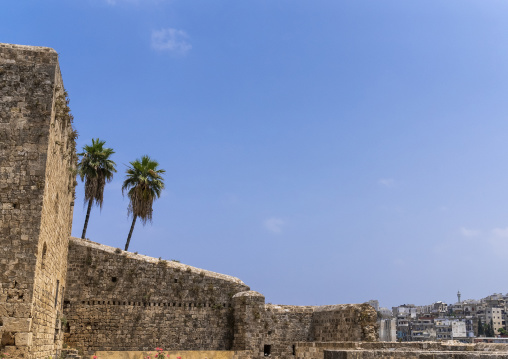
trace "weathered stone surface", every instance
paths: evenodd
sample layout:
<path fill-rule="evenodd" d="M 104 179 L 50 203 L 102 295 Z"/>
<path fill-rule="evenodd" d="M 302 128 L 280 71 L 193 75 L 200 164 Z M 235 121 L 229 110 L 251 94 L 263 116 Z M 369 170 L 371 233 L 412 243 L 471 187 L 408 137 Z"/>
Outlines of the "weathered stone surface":
<path fill-rule="evenodd" d="M 72 238 L 70 242 L 68 261 L 68 282 L 65 301 L 65 315 L 68 321 L 66 329 L 66 342 L 87 352 L 99 350 L 151 350 L 158 346 L 171 350 L 230 350 L 233 342 L 233 317 L 232 298 L 235 294 L 249 289 L 242 281 L 236 278 L 196 268 L 175 262 L 162 260 L 122 251 L 90 241 Z"/>
<path fill-rule="evenodd" d="M 3 320 L 3 326 L 2 330 L 4 331 L 15 332 L 29 332 L 31 329 L 32 324 L 32 320 L 33 319 L 29 318 L 4 317 Z"/>
<path fill-rule="evenodd" d="M 32 334 L 31 332 L 23 333 L 19 332 L 15 334 L 15 345 L 18 346 L 31 346 L 32 344 Z"/>
<path fill-rule="evenodd" d="M 467 344 L 456 342 L 404 342 L 400 343 L 392 342 L 303 342 L 297 344 L 296 359 L 322 359 L 325 357 L 333 359 L 339 358 L 354 359 L 388 358 L 399 359 L 405 358 L 414 359 L 439 359 L 443 358 L 466 359 L 479 359 L 496 358 L 496 359 L 508 357 L 508 344 L 489 344 L 483 343 L 471 344 Z"/>
<path fill-rule="evenodd" d="M 163 352 L 166 358 L 173 359 L 177 359 L 178 357 L 186 359 L 201 359 L 205 358 L 210 359 L 233 359 L 234 355 L 234 351 L 207 351 L 197 350 L 195 351 L 165 351 Z M 149 356 L 152 357 L 155 351 L 128 351 L 124 352 L 106 351 L 99 351 L 94 354 L 99 358 L 116 359 L 144 359 Z M 86 359 L 92 359 L 94 356 L 87 356 Z"/>

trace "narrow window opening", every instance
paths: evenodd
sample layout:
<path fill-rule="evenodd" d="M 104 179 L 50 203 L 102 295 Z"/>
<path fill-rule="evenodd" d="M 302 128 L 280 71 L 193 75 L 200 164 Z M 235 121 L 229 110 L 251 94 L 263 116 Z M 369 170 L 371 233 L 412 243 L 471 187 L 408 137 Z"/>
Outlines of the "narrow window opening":
<path fill-rule="evenodd" d="M 174 283 L 178 283 L 178 279 L 174 279 Z"/>
<path fill-rule="evenodd" d="M 271 350 L 271 345 L 264 345 L 264 356 L 270 356 Z"/>
<path fill-rule="evenodd" d="M 44 268 L 45 264 L 46 255 L 47 251 L 47 246 L 45 242 L 43 245 L 43 246 L 41 262 L 41 267 Z"/>
<path fill-rule="evenodd" d="M 296 353 L 296 346 L 294 345 L 292 345 L 292 355 L 294 355 L 295 357 Z"/>
<path fill-rule="evenodd" d="M 111 280 L 113 283 L 117 282 L 117 277 L 112 277 Z"/>
<path fill-rule="evenodd" d="M 61 293 L 61 299 L 60 301 L 61 307 L 62 310 L 64 305 L 65 288 L 66 287 L 62 286 Z"/>
<path fill-rule="evenodd" d="M 59 280 L 57 280 L 56 292 L 55 297 L 55 301 L 54 306 L 56 309 L 58 301 L 59 285 Z"/>

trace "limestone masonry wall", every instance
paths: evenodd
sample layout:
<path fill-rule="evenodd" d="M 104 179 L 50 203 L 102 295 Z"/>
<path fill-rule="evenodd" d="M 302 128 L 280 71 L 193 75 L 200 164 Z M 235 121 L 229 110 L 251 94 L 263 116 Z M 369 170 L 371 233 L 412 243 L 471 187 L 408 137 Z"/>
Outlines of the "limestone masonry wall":
<path fill-rule="evenodd" d="M 314 311 L 311 334 L 311 341 L 325 342 L 342 341 L 377 341 L 377 327 L 376 322 L 377 314 L 373 307 L 367 304 L 355 305 L 347 304 L 345 305 L 333 305 L 317 307 Z"/>
<path fill-rule="evenodd" d="M 7 350 L 15 358 L 45 358 L 56 353 L 61 344 L 56 327 L 58 312 L 57 286 L 65 284 L 66 270 L 66 251 L 70 234 L 75 180 L 70 170 L 76 159 L 74 148 L 74 134 L 65 97 L 56 52 L 48 48 L 0 44 L 0 273 L 0 351 Z"/>
<path fill-rule="evenodd" d="M 321 341 L 334 340 L 375 340 L 376 312 L 368 305 L 345 305 L 318 307 L 292 306 L 265 304 L 264 296 L 251 290 L 239 279 L 207 271 L 177 263 L 126 252 L 86 240 L 72 238 L 69 243 L 67 287 L 64 305 L 64 312 L 67 323 L 65 329 L 65 343 L 89 353 L 101 350 L 151 350 L 157 346 L 169 350 L 235 350 L 247 358 L 264 357 L 267 352 L 274 358 L 288 358 L 295 356 L 297 343 L 313 340 L 318 332 Z"/>
<path fill-rule="evenodd" d="M 239 293 L 234 296 L 235 333 L 234 350 L 246 352 L 240 353 L 234 358 L 258 358 L 270 355 L 275 358 L 291 358 L 298 357 L 299 345 L 303 342 L 314 342 L 316 333 L 321 336 L 318 340 L 323 342 L 352 340 L 359 341 L 376 341 L 377 328 L 376 323 L 376 312 L 370 305 L 362 304 L 324 306 L 322 307 L 303 306 L 265 305 L 265 297 L 257 292 L 251 291 Z M 316 351 L 312 347 L 309 352 Z"/>
<path fill-rule="evenodd" d="M 66 342 L 87 352 L 99 350 L 151 350 L 158 346 L 173 350 L 229 350 L 233 344 L 233 317 L 232 298 L 236 293 L 250 289 L 237 278 L 203 270 L 175 262 L 170 262 L 130 253 L 88 241 L 72 238 L 70 242 L 68 261 L 68 277 L 64 309 L 67 322 Z"/>

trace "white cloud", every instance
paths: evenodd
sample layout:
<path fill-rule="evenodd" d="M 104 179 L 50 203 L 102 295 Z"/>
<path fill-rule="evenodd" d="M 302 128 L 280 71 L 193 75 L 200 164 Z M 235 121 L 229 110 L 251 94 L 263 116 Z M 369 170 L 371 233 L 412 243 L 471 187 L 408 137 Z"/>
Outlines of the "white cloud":
<path fill-rule="evenodd" d="M 153 49 L 161 51 L 169 51 L 174 53 L 183 54 L 187 53 L 193 46 L 187 42 L 188 36 L 185 31 L 172 28 L 165 28 L 167 29 L 154 30 L 152 31 L 151 40 L 151 45 Z"/>
<path fill-rule="evenodd" d="M 479 230 L 462 227 L 456 231 L 454 235 L 439 241 L 433 248 L 435 254 L 441 256 L 448 256 L 453 252 L 455 258 L 460 258 L 469 260 L 474 255 L 483 258 L 505 258 L 508 251 L 508 227 L 502 228 L 494 228 L 490 230 Z"/>
<path fill-rule="evenodd" d="M 272 217 L 264 221 L 264 227 L 268 230 L 274 233 L 281 233 L 282 231 L 283 226 L 285 225 L 285 221 L 279 218 Z"/>
<path fill-rule="evenodd" d="M 466 227 L 461 227 L 460 230 L 461 235 L 462 235 L 466 237 L 474 237 L 479 235 L 480 233 L 480 231 L 470 229 L 464 228 Z"/>
<path fill-rule="evenodd" d="M 508 227 L 506 228 L 494 228 L 492 231 L 492 233 L 495 237 L 508 238 Z"/>
<path fill-rule="evenodd" d="M 391 187 L 395 186 L 395 180 L 393 179 L 387 178 L 383 178 L 378 180 L 378 184 L 385 187 Z"/>

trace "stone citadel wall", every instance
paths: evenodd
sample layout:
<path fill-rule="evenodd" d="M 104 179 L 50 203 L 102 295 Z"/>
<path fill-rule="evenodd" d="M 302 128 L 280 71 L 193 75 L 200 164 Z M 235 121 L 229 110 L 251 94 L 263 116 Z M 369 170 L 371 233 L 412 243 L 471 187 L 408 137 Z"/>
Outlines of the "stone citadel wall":
<path fill-rule="evenodd" d="M 355 305 L 312 307 L 266 305 L 264 296 L 251 290 L 239 279 L 172 262 L 131 253 L 82 239 L 72 238 L 69 245 L 67 288 L 64 302 L 65 326 L 65 343 L 89 353 L 101 350 L 139 351 L 162 347 L 169 350 L 236 350 L 251 358 L 264 356 L 268 345 L 272 357 L 278 358 L 293 357 L 297 342 L 314 340 L 317 333 L 321 340 L 375 340 L 375 330 L 376 314 L 372 307 L 365 305 Z M 327 337 L 321 338 L 322 333 L 327 333 Z"/>
<path fill-rule="evenodd" d="M 58 330 L 63 288 L 66 280 L 67 252 L 71 226 L 74 198 L 75 177 L 70 170 L 75 164 L 75 136 L 65 95 L 56 52 L 48 48 L 0 44 L 0 275 L 0 351 L 7 351 L 15 358 L 45 358 L 54 354 L 62 344 L 62 337 Z"/>
<path fill-rule="evenodd" d="M 232 298 L 234 294 L 250 289 L 243 282 L 236 278 L 196 268 L 175 262 L 156 259 L 123 251 L 81 239 L 72 238 L 70 242 L 68 262 L 68 277 L 64 309 L 67 321 L 65 339 L 70 346 L 76 346 L 88 352 L 99 350 L 151 350 L 159 346 L 176 350 L 196 349 L 205 350 L 230 350 L 233 344 L 233 317 Z"/>
<path fill-rule="evenodd" d="M 377 341 L 376 312 L 372 306 L 365 304 L 336 305 L 328 306 L 292 306 L 265 304 L 265 297 L 256 291 L 238 293 L 234 297 L 235 331 L 234 349 L 240 352 L 234 357 L 239 359 L 258 358 L 270 355 L 275 358 L 293 358 L 298 357 L 300 343 L 312 343 L 318 340 L 323 342 L 344 341 L 348 340 L 359 341 Z M 321 334 L 326 328 L 331 333 L 325 338 L 316 338 L 317 334 Z M 336 318 L 341 318 L 338 322 Z"/>

